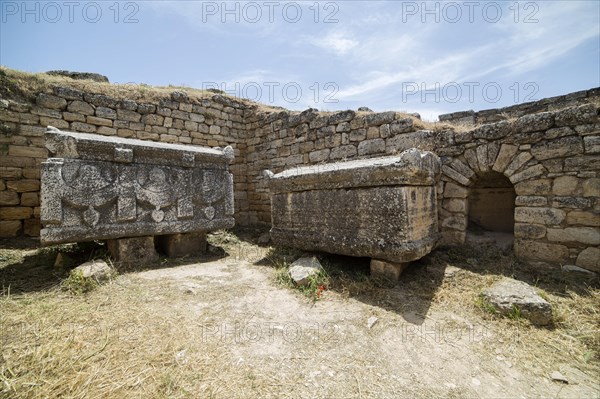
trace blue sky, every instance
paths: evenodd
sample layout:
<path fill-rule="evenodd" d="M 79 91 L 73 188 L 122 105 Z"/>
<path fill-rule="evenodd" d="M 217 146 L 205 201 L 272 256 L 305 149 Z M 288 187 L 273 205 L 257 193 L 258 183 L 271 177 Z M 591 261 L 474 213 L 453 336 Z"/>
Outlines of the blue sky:
<path fill-rule="evenodd" d="M 199 88 L 218 87 L 234 95 L 296 110 L 314 107 L 323 110 L 355 109 L 365 105 L 376 111 L 395 110 L 421 113 L 427 120 L 434 120 L 438 114 L 462 110 L 494 108 L 600 86 L 600 1 L 320 1 L 258 1 L 252 2 L 192 1 L 54 1 L 0 1 L 0 64 L 11 68 L 34 72 L 61 69 L 102 73 L 115 83 L 163 85 L 184 85 Z"/>

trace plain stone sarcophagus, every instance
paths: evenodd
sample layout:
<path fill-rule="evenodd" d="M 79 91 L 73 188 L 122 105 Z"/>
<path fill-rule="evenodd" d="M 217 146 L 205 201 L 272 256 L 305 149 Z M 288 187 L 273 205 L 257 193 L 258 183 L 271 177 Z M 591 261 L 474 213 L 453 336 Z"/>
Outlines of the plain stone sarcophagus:
<path fill-rule="evenodd" d="M 88 134 L 63 132 L 49 126 L 46 135 L 46 145 L 52 157 L 42 164 L 41 189 L 41 220 L 44 226 L 41 232 L 41 243 L 47 244 L 123 238 L 128 237 L 148 237 L 164 235 L 179 235 L 183 233 L 203 233 L 217 229 L 234 227 L 233 180 L 227 166 L 233 158 L 233 148 L 215 149 L 194 146 L 169 144 Z"/>
<path fill-rule="evenodd" d="M 271 196 L 272 220 L 271 237 L 276 244 L 312 251 L 321 251 L 345 255 L 371 258 L 399 264 L 419 259 L 431 251 L 439 236 L 435 184 L 440 172 L 440 160 L 434 153 L 411 149 L 396 156 L 310 166 L 287 170 L 275 175 L 267 171 Z"/>

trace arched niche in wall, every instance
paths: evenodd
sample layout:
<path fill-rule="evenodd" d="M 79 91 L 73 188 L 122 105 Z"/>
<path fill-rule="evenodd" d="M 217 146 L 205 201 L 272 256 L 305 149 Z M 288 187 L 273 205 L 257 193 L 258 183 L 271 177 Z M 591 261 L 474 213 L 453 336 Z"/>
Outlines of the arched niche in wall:
<path fill-rule="evenodd" d="M 478 172 L 472 179 L 473 183 L 468 187 L 468 230 L 480 230 L 493 231 L 513 234 L 514 230 L 514 220 L 515 200 L 516 196 L 514 187 L 510 180 L 503 174 L 495 171 Z"/>

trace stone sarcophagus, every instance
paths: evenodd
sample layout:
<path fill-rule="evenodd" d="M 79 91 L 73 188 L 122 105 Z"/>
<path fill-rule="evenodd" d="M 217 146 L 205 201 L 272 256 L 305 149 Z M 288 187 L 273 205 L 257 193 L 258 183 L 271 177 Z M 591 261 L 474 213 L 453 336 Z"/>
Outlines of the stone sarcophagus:
<path fill-rule="evenodd" d="M 217 229 L 234 227 L 233 180 L 227 166 L 233 158 L 233 148 L 215 149 L 194 146 L 169 144 L 88 134 L 63 132 L 49 126 L 46 135 L 46 145 L 52 157 L 42 163 L 41 184 L 41 220 L 44 227 L 41 231 L 41 243 L 46 244 L 163 235 L 186 233 L 200 233 Z"/>
<path fill-rule="evenodd" d="M 411 149 L 396 156 L 310 166 L 287 170 L 275 175 L 266 170 L 271 196 L 272 220 L 271 236 L 274 243 L 305 250 L 326 252 L 374 259 L 397 263 L 409 262 L 420 258 L 431 251 L 439 235 L 435 184 L 440 172 L 440 160 L 434 153 Z"/>

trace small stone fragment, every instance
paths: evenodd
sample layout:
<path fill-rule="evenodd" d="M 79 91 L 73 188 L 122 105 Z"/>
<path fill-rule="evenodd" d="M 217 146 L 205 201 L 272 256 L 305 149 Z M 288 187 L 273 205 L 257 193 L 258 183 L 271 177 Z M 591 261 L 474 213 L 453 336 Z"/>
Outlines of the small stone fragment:
<path fill-rule="evenodd" d="M 314 257 L 304 257 L 297 260 L 293 262 L 289 270 L 290 276 L 297 286 L 301 286 L 306 285 L 310 282 L 310 277 L 318 274 L 324 270 L 317 258 L 313 256 Z"/>
<path fill-rule="evenodd" d="M 553 371 L 550 376 L 552 380 L 561 382 L 566 384 L 570 383 L 569 382 L 565 376 L 561 373 L 558 371 Z"/>
<path fill-rule="evenodd" d="M 370 329 L 372 329 L 374 325 L 378 322 L 379 319 L 377 317 L 373 316 L 370 316 L 367 322 L 367 327 Z"/>
<path fill-rule="evenodd" d="M 533 287 L 524 282 L 506 278 L 485 289 L 482 296 L 500 313 L 504 315 L 509 315 L 518 310 L 523 317 L 529 319 L 533 324 L 540 325 L 546 325 L 551 323 L 552 319 L 552 308 L 550 304 L 539 295 L 536 292 Z"/>
<path fill-rule="evenodd" d="M 114 273 L 113 268 L 108 265 L 104 260 L 92 260 L 81 265 L 75 268 L 72 272 L 81 272 L 83 278 L 88 279 L 93 279 L 99 282 L 107 281 Z"/>

